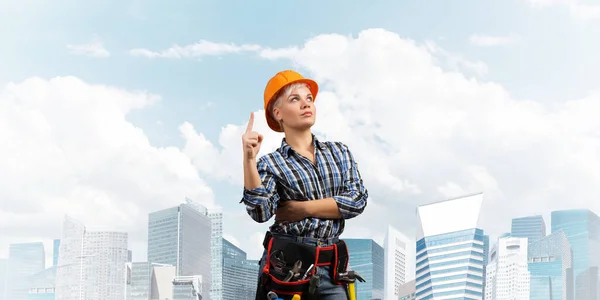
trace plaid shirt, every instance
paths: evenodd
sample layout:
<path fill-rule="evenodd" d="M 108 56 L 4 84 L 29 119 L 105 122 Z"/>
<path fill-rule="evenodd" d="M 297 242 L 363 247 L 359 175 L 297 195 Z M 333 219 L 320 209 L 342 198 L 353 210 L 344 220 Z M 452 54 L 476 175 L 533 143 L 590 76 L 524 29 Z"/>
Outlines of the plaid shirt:
<path fill-rule="evenodd" d="M 307 201 L 328 198 L 334 198 L 342 215 L 342 219 L 321 219 L 310 217 L 297 222 L 292 222 L 285 224 L 276 222 L 270 228 L 270 232 L 317 238 L 330 238 L 337 237 L 343 232 L 345 225 L 345 220 L 355 217 L 362 213 L 367 204 L 368 192 L 364 186 L 356 163 L 350 151 L 346 145 L 340 142 L 320 142 L 313 134 L 313 143 L 315 150 L 315 164 L 292 149 L 284 138 L 281 147 L 275 151 L 259 158 L 257 166 L 262 183 L 260 187 L 250 190 L 244 188 L 243 197 L 240 203 L 245 203 L 248 214 L 256 221 L 260 223 L 266 222 L 275 215 L 278 201 L 291 200 Z"/>

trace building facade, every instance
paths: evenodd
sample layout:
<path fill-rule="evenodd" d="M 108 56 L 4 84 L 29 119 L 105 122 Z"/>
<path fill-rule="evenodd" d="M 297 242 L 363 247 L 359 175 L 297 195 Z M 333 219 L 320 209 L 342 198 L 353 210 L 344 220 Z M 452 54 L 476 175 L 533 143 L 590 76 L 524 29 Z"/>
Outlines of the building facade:
<path fill-rule="evenodd" d="M 575 300 L 597 300 L 600 296 L 598 293 L 598 275 L 597 271 L 600 264 L 600 217 L 588 209 L 577 209 L 571 210 L 552 211 L 551 215 L 551 229 L 553 233 L 560 230 L 564 232 L 570 244 L 573 254 L 573 272 L 575 288 Z"/>
<path fill-rule="evenodd" d="M 415 298 L 420 300 L 447 298 L 483 299 L 484 265 L 484 233 L 479 224 L 479 216 L 484 195 L 481 193 L 426 205 L 418 206 L 417 211 L 419 224 L 417 236 L 416 251 L 416 265 Z"/>
<path fill-rule="evenodd" d="M 414 242 L 409 239 L 403 234 L 391 226 L 388 226 L 384 240 L 384 289 L 386 299 L 397 299 L 399 296 L 399 290 L 401 286 L 410 280 L 414 279 Z"/>
<path fill-rule="evenodd" d="M 87 231 L 82 223 L 71 218 L 65 216 L 56 269 L 56 277 L 55 296 L 56 300 L 121 300 L 125 298 L 128 255 L 128 234 L 123 232 L 99 232 Z"/>
<path fill-rule="evenodd" d="M 259 265 L 257 261 L 253 260 L 247 260 L 247 254 L 242 250 L 225 239 L 222 239 L 222 257 L 223 299 L 255 300 L 256 288 L 258 280 Z"/>
<path fill-rule="evenodd" d="M 528 244 L 528 268 L 530 272 L 530 300 L 536 300 L 560 299 L 567 300 L 574 300 L 574 295 L 573 260 L 573 253 L 566 235 L 561 231 L 556 231 L 551 234 L 537 241 Z"/>
<path fill-rule="evenodd" d="M 384 248 L 371 239 L 344 239 L 347 245 L 349 253 L 349 268 L 356 271 L 364 278 L 366 282 L 357 282 L 356 287 L 357 299 L 384 299 Z"/>
<path fill-rule="evenodd" d="M 27 243 L 9 244 L 9 255 L 8 259 L 5 294 L 7 300 L 27 300 L 30 287 L 32 283 L 30 277 L 45 270 L 45 252 L 43 243 L 39 242 L 34 243 Z"/>
<path fill-rule="evenodd" d="M 176 276 L 194 276 L 198 275 L 202 277 L 202 283 L 203 299 L 210 299 L 211 271 L 212 258 L 211 251 L 211 222 L 207 209 L 196 203 L 189 201 L 178 206 L 150 213 L 148 224 L 148 250 L 147 257 L 149 262 L 176 266 Z"/>
<path fill-rule="evenodd" d="M 530 216 L 515 218 L 512 219 L 511 226 L 511 236 L 521 238 L 527 238 L 529 243 L 533 242 L 542 238 L 546 236 L 546 225 L 544 220 L 541 215 L 536 215 L 534 216 Z"/>
<path fill-rule="evenodd" d="M 528 269 L 528 238 L 519 238 L 507 236 L 498 239 L 497 243 L 493 247 L 490 253 L 489 263 L 486 268 L 486 277 L 485 300 L 529 300 L 530 296 L 530 275 Z"/>

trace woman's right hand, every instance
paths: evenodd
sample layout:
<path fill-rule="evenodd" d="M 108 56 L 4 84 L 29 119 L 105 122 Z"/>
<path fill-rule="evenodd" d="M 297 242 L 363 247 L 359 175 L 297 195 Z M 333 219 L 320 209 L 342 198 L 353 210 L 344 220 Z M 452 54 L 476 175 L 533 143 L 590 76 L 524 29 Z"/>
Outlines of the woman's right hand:
<path fill-rule="evenodd" d="M 258 153 L 259 153 L 260 149 L 263 139 L 263 135 L 262 135 L 255 131 L 253 131 L 254 113 L 252 112 L 245 132 L 242 136 L 242 140 L 244 156 L 244 160 L 255 160 Z"/>

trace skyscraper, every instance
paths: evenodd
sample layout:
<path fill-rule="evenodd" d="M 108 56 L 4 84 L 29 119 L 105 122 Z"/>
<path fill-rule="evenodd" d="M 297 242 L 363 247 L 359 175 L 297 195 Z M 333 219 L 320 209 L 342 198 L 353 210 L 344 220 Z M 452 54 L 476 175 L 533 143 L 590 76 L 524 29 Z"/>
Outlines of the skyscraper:
<path fill-rule="evenodd" d="M 388 227 L 384 240 L 384 283 L 385 299 L 397 299 L 399 296 L 399 290 L 402 285 L 414 278 L 414 243 L 409 240 L 406 236 L 391 226 Z"/>
<path fill-rule="evenodd" d="M 349 253 L 349 268 L 356 271 L 364 278 L 366 282 L 357 282 L 356 287 L 357 299 L 384 299 L 384 248 L 371 239 L 344 239 L 347 245 Z"/>
<path fill-rule="evenodd" d="M 56 300 L 78 300 L 84 298 L 84 281 L 82 272 L 83 264 L 83 250 L 85 230 L 85 226 L 81 223 L 72 218 L 65 216 L 63 223 L 61 242 L 59 248 L 58 260 L 56 270 L 56 279 L 55 296 Z"/>
<path fill-rule="evenodd" d="M 572 250 L 566 235 L 560 230 L 552 233 L 538 240 L 528 244 L 528 263 L 530 274 L 530 300 L 537 300 L 560 299 L 569 300 L 573 300 L 573 289 L 574 285 L 573 276 L 573 265 Z"/>
<path fill-rule="evenodd" d="M 222 212 L 214 212 L 209 212 L 208 215 L 211 221 L 211 270 L 212 272 L 211 277 L 212 281 L 211 286 L 211 300 L 223 300 L 223 255 L 223 216 Z"/>
<path fill-rule="evenodd" d="M 176 267 L 176 276 L 193 276 L 198 275 L 202 276 L 202 282 L 203 300 L 210 299 L 211 273 L 211 220 L 208 215 L 207 209 L 199 204 L 188 200 L 187 202 L 178 206 L 150 213 L 148 224 L 148 262 L 172 265 Z"/>
<path fill-rule="evenodd" d="M 574 210 L 553 211 L 551 214 L 551 228 L 553 233 L 561 229 L 565 234 L 571 246 L 573 253 L 573 274 L 575 281 L 575 300 L 595 300 L 598 298 L 596 286 L 598 280 L 597 267 L 600 266 L 600 217 L 588 209 L 578 209 Z"/>
<path fill-rule="evenodd" d="M 497 242 L 492 249 L 490 256 L 490 260 L 486 268 L 486 277 L 485 300 L 529 300 L 530 296 L 530 286 L 527 255 L 528 255 L 528 238 L 508 237 L 499 238 Z"/>
<path fill-rule="evenodd" d="M 60 239 L 54 239 L 53 242 L 53 266 L 57 266 L 58 262 L 58 258 L 60 243 Z"/>
<path fill-rule="evenodd" d="M 419 224 L 417 236 L 416 251 L 416 299 L 436 299 L 440 297 L 479 299 L 483 299 L 484 261 L 484 233 L 479 224 L 479 217 L 484 194 L 481 193 L 426 205 L 418 206 L 417 211 Z"/>
<path fill-rule="evenodd" d="M 39 242 L 34 243 L 29 243 L 9 244 L 9 254 L 7 271 L 6 292 L 6 299 L 11 300 L 27 300 L 28 293 L 31 282 L 31 276 L 37 273 L 42 272 L 45 268 L 45 252 L 43 243 Z"/>
<path fill-rule="evenodd" d="M 512 219 L 511 228 L 511 236 L 513 237 L 528 238 L 528 242 L 530 243 L 540 239 L 546 236 L 546 225 L 542 216 L 540 215 L 534 215 L 536 216 L 531 216 L 515 218 Z"/>
<path fill-rule="evenodd" d="M 125 298 L 125 291 L 126 265 L 128 261 L 128 234 L 123 232 L 91 232 L 87 231 L 85 235 L 83 249 L 83 261 L 84 295 L 86 300 L 121 300 Z"/>
<path fill-rule="evenodd" d="M 5 300 L 6 285 L 7 277 L 7 273 L 8 259 L 0 259 L 0 300 Z"/>
<path fill-rule="evenodd" d="M 222 239 L 222 256 L 223 260 L 222 264 L 223 276 L 223 299 L 250 300 L 256 299 L 255 298 L 256 285 L 258 281 L 258 272 L 259 267 L 258 262 L 247 260 L 247 256 L 245 252 L 225 239 Z"/>
<path fill-rule="evenodd" d="M 56 283 L 55 296 L 56 300 L 121 300 L 125 298 L 126 282 L 126 265 L 128 258 L 128 234 L 123 232 L 97 232 L 87 231 L 83 224 L 66 216 L 63 225 L 63 231 L 59 248 L 58 261 L 56 268 Z"/>

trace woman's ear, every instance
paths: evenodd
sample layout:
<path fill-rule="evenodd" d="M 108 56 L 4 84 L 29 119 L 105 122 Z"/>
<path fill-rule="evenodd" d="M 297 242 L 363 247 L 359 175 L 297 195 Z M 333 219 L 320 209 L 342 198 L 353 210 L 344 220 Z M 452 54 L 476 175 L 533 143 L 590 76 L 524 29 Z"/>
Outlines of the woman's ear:
<path fill-rule="evenodd" d="M 275 107 L 273 109 L 273 113 L 272 113 L 275 120 L 279 122 L 281 121 L 280 115 L 280 111 L 279 108 Z"/>

